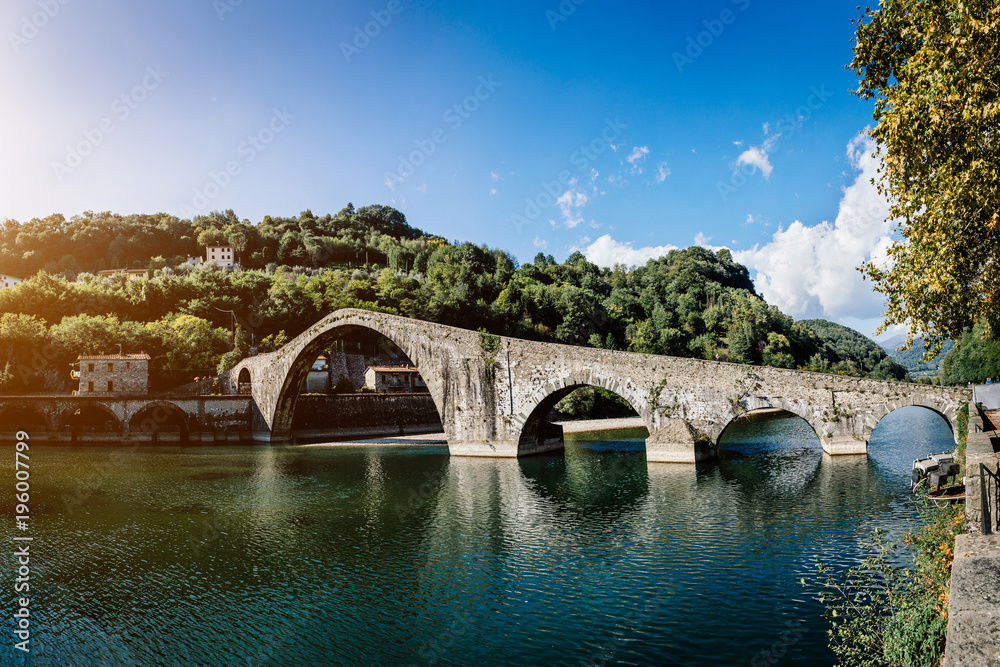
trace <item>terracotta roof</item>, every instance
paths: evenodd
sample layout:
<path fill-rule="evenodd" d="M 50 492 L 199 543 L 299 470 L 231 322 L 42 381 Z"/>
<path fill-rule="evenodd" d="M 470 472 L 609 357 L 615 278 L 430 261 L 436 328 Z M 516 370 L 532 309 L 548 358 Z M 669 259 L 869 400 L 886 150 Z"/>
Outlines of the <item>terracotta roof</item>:
<path fill-rule="evenodd" d="M 373 370 L 379 372 L 401 372 L 418 373 L 418 370 L 416 368 L 408 367 L 373 367 L 369 366 L 366 370 Z"/>
<path fill-rule="evenodd" d="M 79 355 L 77 360 L 149 360 L 151 359 L 150 355 L 143 353 L 137 354 L 121 354 L 99 355 Z"/>

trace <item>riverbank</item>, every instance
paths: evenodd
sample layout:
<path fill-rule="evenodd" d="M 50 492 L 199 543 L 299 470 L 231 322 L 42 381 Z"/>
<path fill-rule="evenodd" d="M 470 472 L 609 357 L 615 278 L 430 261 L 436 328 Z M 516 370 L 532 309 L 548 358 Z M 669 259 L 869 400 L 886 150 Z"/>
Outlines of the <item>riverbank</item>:
<path fill-rule="evenodd" d="M 601 431 L 640 428 L 645 428 L 645 424 L 641 417 L 637 417 L 602 419 L 594 420 L 580 420 L 555 422 L 557 425 L 562 426 L 564 434 L 597 432 Z"/>
<path fill-rule="evenodd" d="M 345 434 L 342 438 L 338 433 L 336 441 L 303 444 L 298 446 L 315 448 L 358 447 L 448 445 L 444 431 L 425 429 L 418 433 L 395 435 L 374 434 L 368 438 L 364 432 Z M 645 428 L 643 420 L 639 417 L 622 418 L 558 422 L 563 428 L 563 434 L 589 433 L 596 432 Z M 309 437 L 309 432 L 296 432 L 297 437 Z M 317 434 L 313 437 L 323 437 Z"/>
<path fill-rule="evenodd" d="M 364 439 L 360 438 L 340 441 L 295 445 L 298 447 L 311 448 L 371 447 L 392 446 L 425 446 L 434 445 L 447 446 L 447 440 L 443 431 L 418 434 L 404 435 Z"/>

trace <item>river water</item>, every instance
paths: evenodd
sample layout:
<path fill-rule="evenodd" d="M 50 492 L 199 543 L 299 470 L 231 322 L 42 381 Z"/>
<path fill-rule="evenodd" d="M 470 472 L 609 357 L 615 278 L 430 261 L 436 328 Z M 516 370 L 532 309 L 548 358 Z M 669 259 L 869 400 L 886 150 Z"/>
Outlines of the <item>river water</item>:
<path fill-rule="evenodd" d="M 863 559 L 860 543 L 876 526 L 898 533 L 916 519 L 908 482 L 912 459 L 954 447 L 950 431 L 938 414 L 906 407 L 886 417 L 873 434 L 868 457 L 826 457 L 806 422 L 788 415 L 754 417 L 737 422 L 725 433 L 718 461 L 696 465 L 646 464 L 641 434 L 599 434 L 568 440 L 566 455 L 514 460 L 450 458 L 442 446 L 379 447 L 71 448 L 36 445 L 31 452 L 31 654 L 16 652 L 10 620 L 2 664 L 179 666 L 389 664 L 718 665 L 832 665 L 818 594 L 817 558 L 841 570 Z M 13 586 L 14 549 L 5 549 L 3 560 Z M 13 527 L 4 522 L 4 542 L 12 545 Z"/>

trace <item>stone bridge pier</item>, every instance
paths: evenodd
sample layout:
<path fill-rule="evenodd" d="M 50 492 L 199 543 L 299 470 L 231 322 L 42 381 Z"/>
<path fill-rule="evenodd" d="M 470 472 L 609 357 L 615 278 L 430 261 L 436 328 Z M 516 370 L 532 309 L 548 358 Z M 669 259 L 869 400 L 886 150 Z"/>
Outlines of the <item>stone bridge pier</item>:
<path fill-rule="evenodd" d="M 724 430 L 738 417 L 758 409 L 779 409 L 798 415 L 808 422 L 829 454 L 865 454 L 871 433 L 882 417 L 905 405 L 921 405 L 942 415 L 955 432 L 959 407 L 970 399 L 969 390 L 847 377 L 835 375 L 525 341 L 363 310 L 347 309 L 329 315 L 276 352 L 243 360 L 232 371 L 233 383 L 249 389 L 263 422 L 256 438 L 277 442 L 288 440 L 298 392 L 314 359 L 335 340 L 360 329 L 376 331 L 394 342 L 414 363 L 425 380 L 443 424 L 452 456 L 519 457 L 563 448 L 562 429 L 546 420 L 554 404 L 576 389 L 585 386 L 603 387 L 627 400 L 644 421 L 649 432 L 645 447 L 649 461 L 696 462 L 713 456 Z"/>

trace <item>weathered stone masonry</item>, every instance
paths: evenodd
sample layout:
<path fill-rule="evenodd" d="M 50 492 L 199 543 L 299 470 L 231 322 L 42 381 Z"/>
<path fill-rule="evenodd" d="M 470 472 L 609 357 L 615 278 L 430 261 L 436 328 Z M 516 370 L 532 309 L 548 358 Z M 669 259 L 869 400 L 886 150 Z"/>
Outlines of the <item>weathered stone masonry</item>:
<path fill-rule="evenodd" d="M 485 337 L 477 332 L 368 311 L 345 309 L 326 317 L 278 351 L 243 360 L 232 371 L 234 381 L 244 369 L 251 376 L 252 396 L 270 432 L 258 434 L 260 438 L 281 441 L 289 439 L 297 394 L 313 359 L 334 340 L 358 329 L 370 329 L 389 337 L 414 362 L 427 384 L 438 411 L 453 455 L 516 457 L 561 447 L 561 432 L 544 421 L 553 404 L 572 391 L 584 385 L 601 386 L 624 397 L 642 417 L 648 427 L 647 458 L 652 461 L 691 462 L 711 457 L 722 433 L 732 420 L 750 410 L 775 407 L 799 415 L 811 425 L 829 454 L 865 454 L 869 437 L 881 418 L 901 406 L 920 405 L 942 414 L 954 431 L 959 407 L 971 397 L 966 389 L 881 381 L 816 373 L 542 343 L 502 337 Z"/>
<path fill-rule="evenodd" d="M 242 432 L 249 439 L 252 402 L 248 396 L 133 396 L 48 396 L 0 397 L 0 435 L 24 429 L 29 423 L 33 439 L 54 442 L 88 441 L 103 442 L 116 439 L 135 442 L 162 441 L 215 442 L 218 438 L 239 440 Z M 72 415 L 80 409 L 101 413 L 111 421 L 114 430 L 104 433 L 74 433 L 68 425 Z"/>

